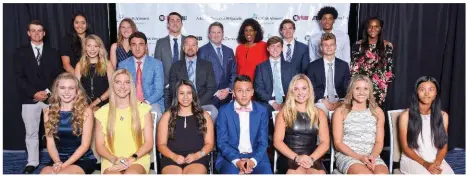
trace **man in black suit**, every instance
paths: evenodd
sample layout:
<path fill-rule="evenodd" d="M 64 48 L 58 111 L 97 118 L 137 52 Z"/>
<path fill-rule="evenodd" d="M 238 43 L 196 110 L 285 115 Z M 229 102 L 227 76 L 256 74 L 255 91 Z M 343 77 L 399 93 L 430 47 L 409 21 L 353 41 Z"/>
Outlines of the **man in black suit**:
<path fill-rule="evenodd" d="M 57 51 L 44 45 L 43 39 L 45 35 L 44 28 L 40 21 L 34 20 L 30 22 L 27 33 L 31 41 L 28 45 L 23 46 L 17 49 L 14 56 L 15 61 L 14 66 L 16 81 L 19 91 L 19 96 L 22 103 L 22 118 L 24 122 L 26 131 L 26 135 L 25 139 L 28 156 L 28 162 L 22 174 L 30 174 L 36 169 L 39 164 L 39 141 L 38 134 L 40 127 L 40 120 L 42 109 L 47 108 L 47 99 L 50 94 L 52 84 L 55 79 L 62 71 L 59 60 L 60 56 Z"/>
<path fill-rule="evenodd" d="M 307 75 L 311 81 L 314 89 L 316 106 L 323 110 L 327 115 L 329 111 L 333 111 L 341 105 L 346 93 L 350 80 L 350 71 L 347 62 L 335 57 L 336 45 L 336 38 L 334 34 L 330 33 L 324 33 L 321 38 L 321 43 L 320 48 L 323 54 L 323 58 L 318 59 L 314 61 L 308 65 Z"/>
<path fill-rule="evenodd" d="M 267 40 L 267 49 L 269 53 L 269 59 L 260 64 L 256 67 L 255 78 L 255 92 L 257 100 L 259 101 L 267 107 L 269 111 L 269 115 L 271 118 L 271 112 L 281 110 L 286 95 L 288 91 L 289 84 L 291 81 L 293 76 L 297 73 L 295 68 L 292 64 L 281 59 L 281 53 L 283 50 L 283 41 L 279 36 L 274 36 Z"/>
<path fill-rule="evenodd" d="M 217 108 L 213 104 L 212 100 L 217 90 L 217 85 L 215 80 L 215 76 L 211 62 L 201 58 L 197 58 L 198 46 L 198 42 L 196 36 L 190 35 L 185 38 L 183 45 L 183 49 L 185 54 L 185 58 L 174 63 L 171 67 L 169 77 L 169 89 L 166 89 L 165 98 L 166 102 L 166 106 L 169 110 L 173 98 L 178 98 L 173 96 L 177 90 L 176 86 L 177 82 L 183 79 L 190 80 L 195 86 L 199 100 L 199 102 L 203 109 L 207 111 L 210 111 L 213 122 L 215 122 L 218 112 Z"/>

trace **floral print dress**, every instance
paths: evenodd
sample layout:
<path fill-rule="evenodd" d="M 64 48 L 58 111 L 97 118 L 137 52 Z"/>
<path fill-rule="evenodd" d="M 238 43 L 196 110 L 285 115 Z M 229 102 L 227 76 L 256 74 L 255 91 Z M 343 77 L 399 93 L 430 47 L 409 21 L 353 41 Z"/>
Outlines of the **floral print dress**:
<path fill-rule="evenodd" d="M 361 41 L 357 41 L 353 46 L 351 55 L 352 55 L 350 66 L 351 75 L 359 74 L 366 75 L 370 78 L 373 83 L 374 95 L 376 102 L 381 106 L 385 100 L 389 83 L 393 80 L 395 76 L 393 72 L 393 46 L 389 41 L 385 46 L 384 57 L 380 57 L 375 44 L 370 44 L 368 50 L 361 56 Z"/>

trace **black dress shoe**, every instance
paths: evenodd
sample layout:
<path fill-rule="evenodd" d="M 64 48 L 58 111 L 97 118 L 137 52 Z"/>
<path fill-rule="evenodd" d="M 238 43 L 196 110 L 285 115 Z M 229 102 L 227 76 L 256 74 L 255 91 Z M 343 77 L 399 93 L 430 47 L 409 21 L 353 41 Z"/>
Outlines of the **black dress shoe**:
<path fill-rule="evenodd" d="M 25 167 L 23 171 L 23 174 L 33 174 L 33 173 L 36 169 L 37 167 L 29 165 Z"/>

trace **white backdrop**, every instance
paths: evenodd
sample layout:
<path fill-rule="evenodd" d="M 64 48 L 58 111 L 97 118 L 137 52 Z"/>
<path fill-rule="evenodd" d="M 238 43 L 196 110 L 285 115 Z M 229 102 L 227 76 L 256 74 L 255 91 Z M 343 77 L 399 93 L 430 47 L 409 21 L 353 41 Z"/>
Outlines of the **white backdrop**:
<path fill-rule="evenodd" d="M 336 8 L 339 14 L 337 20 L 335 21 L 334 28 L 347 33 L 350 4 L 299 3 L 289 4 L 266 4 L 242 3 L 234 4 L 230 3 L 210 4 L 166 4 L 116 3 L 117 26 L 123 18 L 129 18 L 133 19 L 137 26 L 138 30 L 146 34 L 148 41 L 150 55 L 153 55 L 157 39 L 162 38 L 168 35 L 167 24 L 167 15 L 171 12 L 175 11 L 180 13 L 183 17 L 183 23 L 182 34 L 187 35 L 195 35 L 199 40 L 199 47 L 209 42 L 208 37 L 208 26 L 213 22 L 217 21 L 222 23 L 224 27 L 224 39 L 223 43 L 235 50 L 237 44 L 236 40 L 239 28 L 244 20 L 248 18 L 254 18 L 260 23 L 264 31 L 264 42 L 270 37 L 275 35 L 280 36 L 279 31 L 279 25 L 283 19 L 291 19 L 295 21 L 296 27 L 295 36 L 297 40 L 307 44 L 309 37 L 313 34 L 320 31 L 318 21 L 316 16 L 321 7 L 326 6 L 332 6 Z"/>

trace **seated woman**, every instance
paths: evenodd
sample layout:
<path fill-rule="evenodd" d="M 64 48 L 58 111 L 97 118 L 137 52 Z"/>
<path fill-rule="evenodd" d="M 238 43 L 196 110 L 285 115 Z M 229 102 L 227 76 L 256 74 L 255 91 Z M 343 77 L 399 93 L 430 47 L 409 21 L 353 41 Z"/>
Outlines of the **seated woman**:
<path fill-rule="evenodd" d="M 182 80 L 177 83 L 177 90 L 172 101 L 172 105 L 167 112 L 163 114 L 158 124 L 157 141 L 157 147 L 159 151 L 163 156 L 161 162 L 162 174 L 206 174 L 209 162 L 209 157 L 207 154 L 213 149 L 214 141 L 214 134 L 213 123 L 208 113 L 202 109 L 198 101 L 195 88 L 191 82 L 186 80 Z"/>
<path fill-rule="evenodd" d="M 440 89 L 438 82 L 435 78 L 428 76 L 422 76 L 416 81 L 415 88 L 410 101 L 410 108 L 402 113 L 399 118 L 399 139 L 402 150 L 402 154 L 400 162 L 400 169 L 402 173 L 409 174 L 454 174 L 454 171 L 444 159 L 447 153 L 447 147 L 448 139 L 447 130 L 449 121 L 447 113 L 441 110 Z"/>
<path fill-rule="evenodd" d="M 110 83 L 110 94 L 109 103 L 105 105 L 94 113 L 97 120 L 95 132 L 96 144 L 96 149 L 98 153 L 103 159 L 101 165 L 101 173 L 108 174 L 145 174 L 149 173 L 150 163 L 150 157 L 149 153 L 153 147 L 153 121 L 150 114 L 151 106 L 145 103 L 137 101 L 135 87 L 130 73 L 127 70 L 121 69 L 113 73 Z"/>
<path fill-rule="evenodd" d="M 50 106 L 44 109 L 44 116 L 45 134 L 47 141 L 47 149 L 52 161 L 47 166 L 42 169 L 41 174 L 91 174 L 94 170 L 96 160 L 90 148 L 94 121 L 93 115 L 91 109 L 87 108 L 86 95 L 77 78 L 72 73 L 63 73 L 58 76 L 53 85 L 52 95 L 49 99 Z"/>
<path fill-rule="evenodd" d="M 274 136 L 274 146 L 282 155 L 279 156 L 277 166 L 281 167 L 280 172 L 287 170 L 286 174 L 326 174 L 323 166 L 321 162 L 321 157 L 329 150 L 329 134 L 327 117 L 323 111 L 314 106 L 314 94 L 311 82 L 307 76 L 303 74 L 299 74 L 293 77 L 289 85 L 286 101 L 284 106 L 276 118 Z M 319 136 L 320 142 L 317 146 L 317 139 Z"/>
<path fill-rule="evenodd" d="M 367 77 L 359 74 L 352 77 L 343 105 L 336 109 L 333 115 L 332 124 L 334 143 L 336 150 L 336 165 L 338 170 L 344 174 L 389 174 L 388 169 L 384 162 L 379 156 L 383 148 L 384 138 L 384 127 L 385 117 L 382 110 L 376 103 L 373 94 L 373 88 L 371 80 Z"/>

